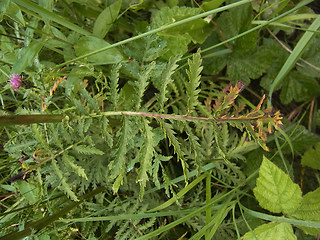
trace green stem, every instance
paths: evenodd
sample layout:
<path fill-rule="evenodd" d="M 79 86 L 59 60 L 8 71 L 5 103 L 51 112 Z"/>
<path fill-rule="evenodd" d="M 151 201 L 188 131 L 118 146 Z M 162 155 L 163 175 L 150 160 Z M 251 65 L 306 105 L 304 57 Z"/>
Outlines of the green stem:
<path fill-rule="evenodd" d="M 40 123 L 51 123 L 62 122 L 62 121 L 65 117 L 64 115 L 60 114 L 35 114 L 31 115 L 14 115 L 4 116 L 0 116 L 0 126 L 17 125 L 27 124 Z"/>
<path fill-rule="evenodd" d="M 264 115 L 260 115 L 251 117 L 227 117 L 217 118 L 197 117 L 182 115 L 177 115 L 163 114 L 143 112 L 119 111 L 112 111 L 108 112 L 102 112 L 99 114 L 92 114 L 85 116 L 75 116 L 73 119 L 71 116 L 70 120 L 76 119 L 87 118 L 92 118 L 104 116 L 106 117 L 111 116 L 118 116 L 122 115 L 131 116 L 141 116 L 154 118 L 167 119 L 183 120 L 190 121 L 197 121 L 220 122 L 224 122 L 247 121 L 252 121 L 260 119 L 265 119 L 272 118 Z M 56 114 L 34 114 L 32 115 L 18 115 L 0 116 L 0 126 L 17 125 L 25 124 L 44 123 L 54 123 L 61 122 L 65 119 L 69 119 L 68 115 Z"/>
<path fill-rule="evenodd" d="M 206 204 L 210 204 L 212 196 L 211 189 L 211 175 L 209 172 L 206 177 Z M 212 214 L 211 208 L 207 208 L 206 211 L 206 225 L 208 225 L 210 223 Z M 209 240 L 210 230 L 211 229 L 208 229 L 205 234 L 205 240 Z"/>

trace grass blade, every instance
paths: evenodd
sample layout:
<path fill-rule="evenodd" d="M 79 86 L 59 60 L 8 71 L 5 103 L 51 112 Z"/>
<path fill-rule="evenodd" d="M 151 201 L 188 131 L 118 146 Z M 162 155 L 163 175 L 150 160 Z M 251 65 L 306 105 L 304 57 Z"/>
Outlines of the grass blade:
<path fill-rule="evenodd" d="M 30 1 L 26 0 L 11 0 L 21 7 L 33 12 L 34 12 L 40 15 L 44 18 L 52 21 L 62 25 L 63 26 L 81 34 L 86 35 L 91 35 L 91 33 L 76 25 L 66 20 L 60 16 L 52 12 L 51 12 L 44 8 Z"/>
<path fill-rule="evenodd" d="M 268 103 L 269 107 L 271 105 L 272 95 L 274 91 L 284 79 L 286 76 L 294 66 L 315 35 L 315 31 L 320 27 L 320 16 L 318 16 L 313 23 L 309 28 L 310 31 L 304 33 L 303 37 L 301 38 L 292 52 L 285 63 L 276 77 L 270 88 L 270 92 L 269 93 L 270 99 Z"/>

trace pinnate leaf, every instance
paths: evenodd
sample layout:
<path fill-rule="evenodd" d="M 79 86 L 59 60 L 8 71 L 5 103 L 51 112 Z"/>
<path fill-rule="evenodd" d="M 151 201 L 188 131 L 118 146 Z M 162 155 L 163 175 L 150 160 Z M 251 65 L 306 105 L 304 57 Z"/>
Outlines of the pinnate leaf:
<path fill-rule="evenodd" d="M 152 132 L 152 128 L 149 126 L 148 121 L 145 119 L 143 120 L 144 124 L 144 142 L 142 147 L 137 157 L 140 164 L 140 166 L 138 170 L 138 174 L 137 181 L 140 185 L 140 199 L 142 199 L 144 193 L 144 189 L 146 185 L 146 181 L 148 180 L 148 175 L 147 173 L 151 165 L 154 152 L 155 143 L 154 140 L 154 133 Z"/>
<path fill-rule="evenodd" d="M 194 53 L 192 60 L 189 59 L 188 62 L 189 66 L 189 70 L 187 70 L 187 73 L 189 80 L 186 84 L 186 88 L 188 97 L 187 105 L 190 112 L 192 112 L 197 104 L 198 104 L 198 95 L 200 91 L 198 88 L 200 84 L 200 80 L 201 76 L 200 74 L 203 68 L 201 65 L 202 62 L 200 54 L 200 49 L 195 55 Z"/>
<path fill-rule="evenodd" d="M 295 211 L 298 207 L 301 202 L 302 198 L 302 193 L 300 188 L 297 184 L 293 183 L 289 176 L 285 174 L 282 170 L 265 157 L 263 159 L 259 172 L 259 177 L 257 180 L 256 186 L 253 190 L 255 196 L 259 203 L 261 207 L 275 213 L 279 213 L 282 212 L 287 214 Z"/>
<path fill-rule="evenodd" d="M 104 153 L 104 152 L 94 147 L 90 146 L 81 145 L 77 145 L 73 147 L 74 150 L 81 154 L 90 155 L 103 155 Z"/>

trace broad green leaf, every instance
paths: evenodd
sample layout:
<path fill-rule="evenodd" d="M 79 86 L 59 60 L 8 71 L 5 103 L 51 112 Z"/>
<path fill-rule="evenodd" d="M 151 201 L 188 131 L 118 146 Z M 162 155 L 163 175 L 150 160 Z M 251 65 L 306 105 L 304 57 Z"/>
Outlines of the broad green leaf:
<path fill-rule="evenodd" d="M 225 0 L 211 0 L 207 1 L 203 1 L 201 5 L 202 9 L 205 11 L 207 11 L 218 8 L 224 1 L 225 3 Z"/>
<path fill-rule="evenodd" d="M 260 77 L 264 72 L 266 72 L 269 65 L 272 61 L 270 54 L 269 49 L 263 47 L 257 47 L 245 52 L 240 51 L 232 53 L 230 57 L 227 61 L 227 73 L 230 78 L 234 81 L 242 81 L 248 84 L 250 83 L 250 79 L 256 79 Z"/>
<path fill-rule="evenodd" d="M 20 192 L 25 198 L 29 203 L 29 204 L 33 204 L 40 200 L 40 189 L 35 185 L 31 183 L 24 181 L 18 181 L 15 183 L 17 188 Z"/>
<path fill-rule="evenodd" d="M 208 22 L 202 19 L 198 19 L 181 25 L 159 33 L 161 35 L 176 36 L 183 35 L 190 40 L 194 41 L 196 43 L 203 43 L 207 36 L 208 36 L 208 32 L 204 31 L 204 29 L 208 24 Z M 199 8 L 179 7 L 177 6 L 172 8 L 166 7 L 163 8 L 155 14 L 152 19 L 152 27 L 160 27 L 164 25 L 167 25 L 198 14 L 202 12 Z"/>
<path fill-rule="evenodd" d="M 320 222 L 320 188 L 317 188 L 315 191 L 307 193 L 307 194 L 303 196 L 300 206 L 297 208 L 295 212 L 290 215 L 292 217 L 302 220 L 315 221 Z M 298 227 L 304 230 L 307 234 L 316 235 L 320 234 L 320 229 L 304 227 Z"/>
<path fill-rule="evenodd" d="M 80 38 L 75 47 L 75 49 L 77 56 L 81 56 L 95 51 L 99 49 L 104 48 L 111 45 L 109 43 L 102 39 L 97 38 L 92 36 L 87 36 Z M 90 62 L 97 65 L 110 64 L 114 64 L 119 62 L 122 60 L 122 56 L 120 52 L 115 48 L 110 49 L 87 57 L 89 62 Z"/>
<path fill-rule="evenodd" d="M 306 151 L 302 157 L 301 162 L 301 164 L 315 169 L 320 170 L 320 143 L 317 143 L 314 148 L 311 148 Z"/>
<path fill-rule="evenodd" d="M 223 33 L 224 39 L 220 36 L 221 40 L 229 39 L 251 28 L 251 21 L 253 17 L 252 11 L 251 4 L 247 4 L 242 6 L 241 6 L 222 13 L 217 22 L 218 25 Z M 238 50 L 243 51 L 247 51 L 255 47 L 257 43 L 258 37 L 257 31 L 252 31 L 254 32 L 249 33 L 244 36 L 237 39 L 233 42 L 231 42 L 232 48 Z"/>
<path fill-rule="evenodd" d="M 302 199 L 302 193 L 300 188 L 297 184 L 293 183 L 289 176 L 285 174 L 285 173 L 269 160 L 264 156 L 259 172 L 259 176 L 257 180 L 256 186 L 253 190 L 255 196 L 258 201 L 260 206 L 272 212 L 277 213 L 281 212 L 287 214 L 291 213 L 295 211 L 299 205 Z"/>
<path fill-rule="evenodd" d="M 18 54 L 18 58 L 19 60 L 14 64 L 12 68 L 12 72 L 16 74 L 21 74 L 21 72 L 25 71 L 26 68 L 32 65 L 35 58 L 43 47 L 43 43 L 39 41 L 33 41 L 26 47 L 22 49 L 21 50 Z"/>
<path fill-rule="evenodd" d="M 292 147 L 296 153 L 303 155 L 305 151 L 306 151 L 312 146 L 313 146 L 319 142 L 320 142 L 320 137 L 306 129 L 304 126 L 300 125 L 298 126 L 293 126 L 290 131 L 286 131 L 287 133 L 290 137 L 292 143 Z M 286 153 L 290 153 L 291 151 L 291 146 L 287 145 L 281 150 Z M 294 129 L 294 132 L 292 132 L 292 129 Z"/>
<path fill-rule="evenodd" d="M 93 35 L 99 38 L 104 38 L 109 30 L 113 23 L 116 19 L 119 13 L 121 7 L 122 1 L 123 0 L 117 0 L 112 4 L 104 9 L 99 15 L 96 20 L 94 24 L 93 31 Z"/>
<path fill-rule="evenodd" d="M 320 58 L 319 54 L 320 50 L 320 38 L 319 33 L 312 41 L 310 45 L 307 48 L 302 56 L 302 60 L 303 59 L 314 66 L 312 66 L 306 64 L 308 63 L 300 61 L 301 65 L 297 66 L 297 70 L 303 74 L 304 75 L 311 77 L 317 78 L 319 75 Z"/>
<path fill-rule="evenodd" d="M 287 223 L 282 223 L 272 222 L 270 223 L 261 225 L 253 230 L 253 232 L 248 232 L 240 239 L 247 240 L 294 240 L 298 238 L 294 235 L 291 225 Z"/>
<path fill-rule="evenodd" d="M 316 79 L 311 77 L 306 76 L 301 73 L 297 71 L 294 71 L 287 75 L 287 76 L 284 80 L 283 85 L 281 90 L 280 99 L 283 104 L 289 104 L 293 99 L 297 102 L 307 101 L 312 99 L 315 96 L 319 96 L 320 94 L 320 87 Z"/>
<path fill-rule="evenodd" d="M 167 46 L 169 51 L 163 56 L 168 59 L 172 56 L 174 56 L 186 53 L 188 49 L 187 46 L 192 41 L 195 43 L 203 43 L 206 39 L 210 33 L 210 26 L 206 20 L 199 18 L 164 31 L 159 32 L 161 39 L 167 41 Z M 176 22 L 190 17 L 195 16 L 201 13 L 200 9 L 196 8 L 180 7 L 176 6 L 172 8 L 165 7 L 156 13 L 152 18 L 152 27 L 157 28 L 175 23 Z"/>

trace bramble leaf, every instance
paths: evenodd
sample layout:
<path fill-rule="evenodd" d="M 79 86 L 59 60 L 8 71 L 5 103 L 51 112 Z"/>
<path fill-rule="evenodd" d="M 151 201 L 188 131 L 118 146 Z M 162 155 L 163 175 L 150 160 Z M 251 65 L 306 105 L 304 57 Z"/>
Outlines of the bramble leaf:
<path fill-rule="evenodd" d="M 253 232 L 248 232 L 240 239 L 247 240 L 264 240 L 268 239 L 277 240 L 294 240 L 298 238 L 294 235 L 293 230 L 290 224 L 288 223 L 282 223 L 272 222 L 270 223 L 261 225 L 254 229 Z"/>
<path fill-rule="evenodd" d="M 300 206 L 295 210 L 296 211 L 289 216 L 303 220 L 316 221 L 320 222 L 320 188 L 317 188 L 315 191 L 307 193 L 307 194 L 303 196 Z M 302 227 L 298 226 L 300 228 L 306 232 L 308 234 L 314 235 L 318 235 L 320 232 L 320 230 L 315 228 Z"/>
<path fill-rule="evenodd" d="M 285 79 L 284 83 L 283 83 L 281 92 L 280 97 L 281 102 L 284 104 L 289 104 L 293 99 L 297 102 L 307 101 L 312 99 L 315 96 L 319 96 L 320 94 L 319 85 L 316 79 L 306 76 L 301 73 L 297 71 L 292 71 Z"/>
<path fill-rule="evenodd" d="M 259 172 L 259 176 L 257 180 L 256 186 L 253 190 L 255 196 L 258 201 L 260 206 L 272 212 L 277 213 L 281 212 L 287 214 L 294 212 L 298 207 L 301 202 L 302 198 L 302 193 L 300 188 L 297 184 L 293 183 L 289 176 L 285 174 L 282 170 L 265 157 L 263 159 Z"/>
<path fill-rule="evenodd" d="M 320 143 L 317 143 L 314 148 L 311 148 L 306 151 L 302 157 L 301 162 L 301 164 L 315 169 L 320 170 L 320 163 L 319 159 L 320 153 Z"/>
<path fill-rule="evenodd" d="M 208 24 L 208 22 L 203 19 L 199 19 L 177 26 L 159 33 L 161 39 L 167 41 L 167 46 L 169 51 L 163 56 L 167 58 L 171 56 L 181 55 L 186 53 L 188 49 L 187 46 L 192 41 L 195 43 L 203 43 L 208 36 L 210 32 L 210 27 Z M 161 8 L 152 18 L 152 27 L 156 28 L 176 22 L 181 20 L 201 13 L 201 10 L 198 8 L 180 7 L 176 6 L 171 8 L 167 7 Z"/>
<path fill-rule="evenodd" d="M 250 3 L 245 5 L 241 6 L 222 13 L 217 22 L 218 26 L 220 26 L 222 32 L 226 40 L 227 39 L 235 36 L 238 34 L 248 30 L 251 26 L 252 13 L 252 9 Z M 246 51 L 255 47 L 258 39 L 258 35 L 256 31 L 245 35 L 245 36 L 239 38 L 230 44 L 236 49 L 234 50 Z M 242 81 L 242 79 L 238 79 Z"/>

